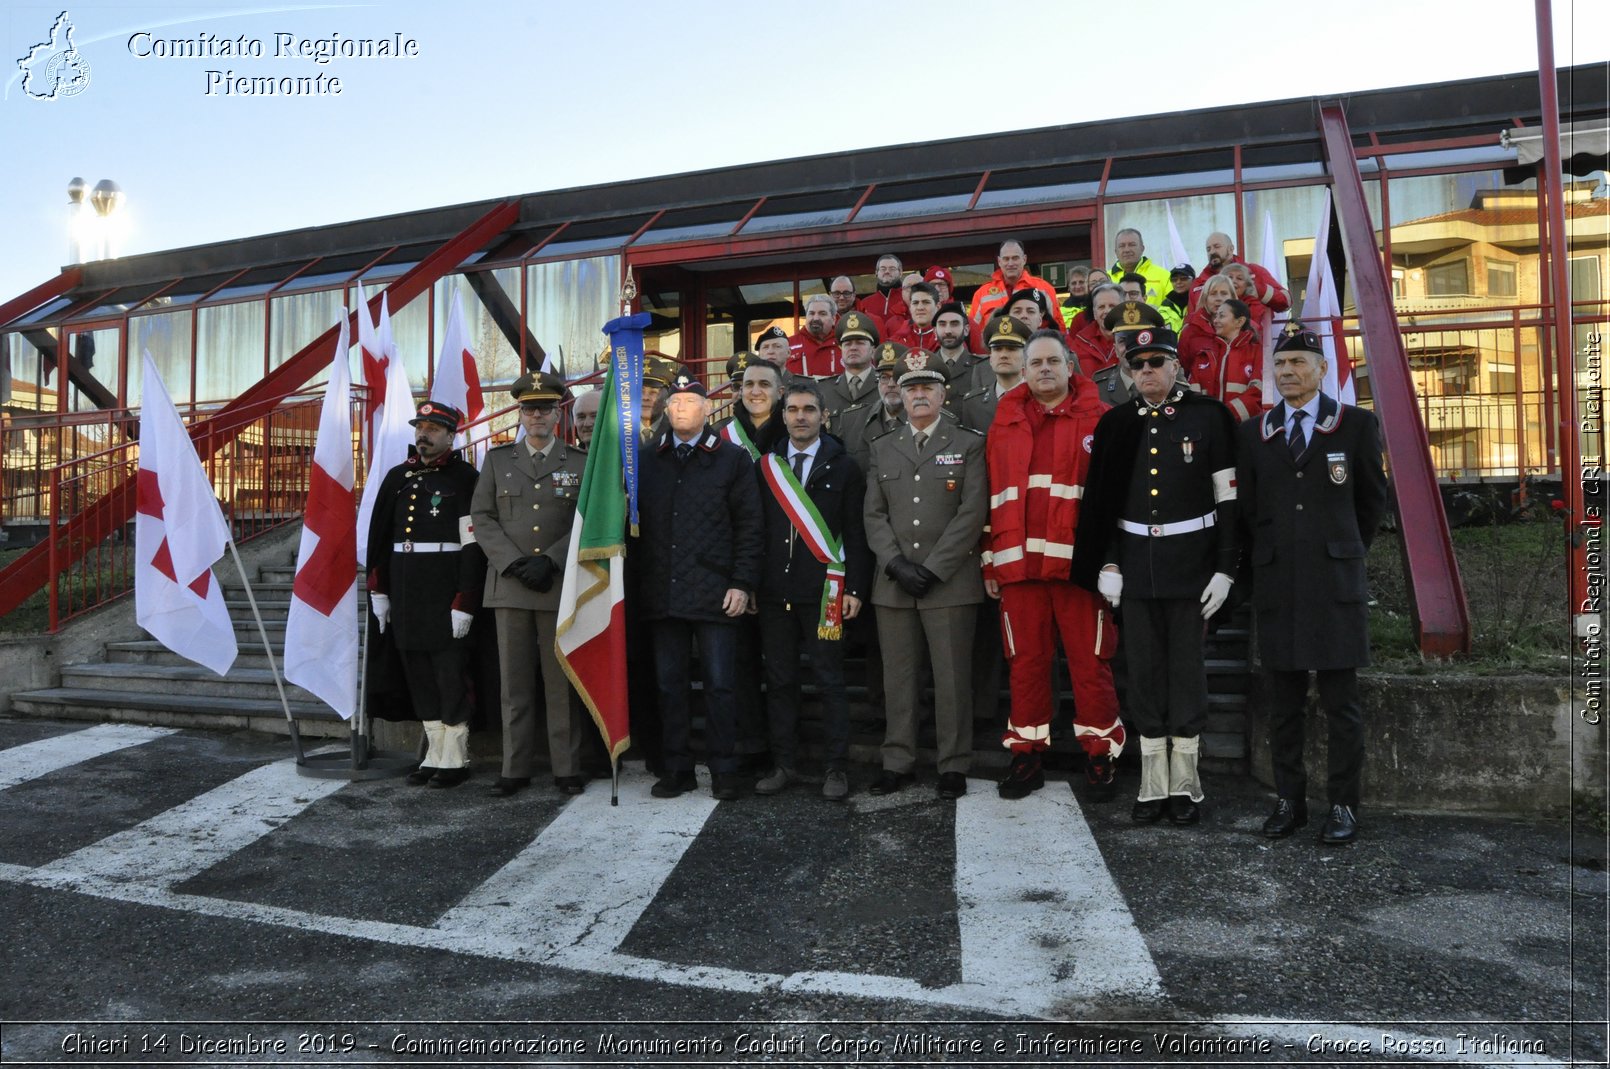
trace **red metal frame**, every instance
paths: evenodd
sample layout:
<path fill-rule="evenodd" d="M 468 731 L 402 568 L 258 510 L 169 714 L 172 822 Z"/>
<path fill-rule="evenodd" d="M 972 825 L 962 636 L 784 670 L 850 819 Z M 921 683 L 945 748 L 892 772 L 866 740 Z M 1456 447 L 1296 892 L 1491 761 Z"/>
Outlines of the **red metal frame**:
<path fill-rule="evenodd" d="M 134 479 L 124 479 L 96 503 L 62 524 L 57 537 L 26 552 L 0 573 L 0 616 L 5 615 L 99 543 L 94 534 L 128 522 L 134 511 Z M 266 415 L 333 360 L 339 327 L 332 327 L 223 408 L 188 428 L 193 441 L 205 440 L 217 448 L 232 440 L 255 418 Z M 417 264 L 386 290 L 400 309 L 518 220 L 519 199 L 502 202 Z M 355 330 L 355 314 L 348 327 Z"/>
<path fill-rule="evenodd" d="M 76 289 L 82 283 L 82 268 L 71 267 L 0 306 L 0 327 L 52 300 Z"/>
<path fill-rule="evenodd" d="M 1337 216 L 1342 231 L 1350 277 L 1369 356 L 1371 390 L 1391 461 L 1392 487 L 1398 502 L 1401 540 L 1418 644 L 1423 654 L 1444 658 L 1471 649 L 1468 610 L 1424 423 L 1395 313 L 1389 276 L 1381 258 L 1343 108 L 1333 104 L 1320 108 L 1320 123 L 1334 187 Z"/>
<path fill-rule="evenodd" d="M 1565 226 L 1562 162 L 1559 153 L 1559 115 L 1550 0 L 1536 0 L 1536 13 L 1545 169 L 1538 179 L 1540 197 L 1546 194 L 1548 217 L 1549 272 L 1552 283 L 1554 334 L 1559 396 L 1558 422 L 1562 489 L 1571 524 L 1568 541 L 1568 601 L 1573 619 L 1602 610 L 1602 601 L 1596 606 L 1589 597 L 1585 532 L 1597 527 L 1602 548 L 1603 492 L 1605 474 L 1601 469 L 1591 481 L 1580 454 L 1580 417 L 1575 368 L 1575 344 L 1571 324 L 1567 234 Z M 1590 482 L 1598 499 L 1593 517 L 1585 513 L 1585 489 Z M 1597 422 L 1602 430 L 1605 424 L 1601 415 Z"/>

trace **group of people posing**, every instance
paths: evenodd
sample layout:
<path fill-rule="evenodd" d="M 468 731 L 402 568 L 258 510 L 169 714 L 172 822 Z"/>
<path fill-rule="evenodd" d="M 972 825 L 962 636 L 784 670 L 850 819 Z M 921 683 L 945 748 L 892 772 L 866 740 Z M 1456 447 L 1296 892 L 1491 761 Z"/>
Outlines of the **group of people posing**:
<path fill-rule="evenodd" d="M 1329 724 L 1327 812 L 1319 840 L 1341 844 L 1355 837 L 1364 740 L 1355 669 L 1368 663 L 1364 555 L 1387 506 L 1376 419 L 1320 392 L 1326 362 L 1317 336 L 1295 329 L 1273 348 L 1276 404 L 1263 408 L 1261 323 L 1290 304 L 1284 288 L 1215 233 L 1202 275 L 1151 265 L 1137 231 L 1119 232 L 1114 270 L 1065 300 L 1029 272 L 1021 243 L 1002 244 L 995 275 L 963 306 L 944 267 L 909 277 L 891 254 L 877 260 L 877 291 L 859 296 L 845 277 L 808 301 L 796 336 L 771 328 L 729 362 L 733 414 L 717 423 L 707 382 L 657 354 L 645 361 L 644 436 L 638 453 L 640 532 L 628 549 L 631 658 L 647 671 L 632 698 L 633 738 L 657 771 L 656 798 L 696 789 L 689 700 L 697 646 L 711 792 L 718 800 L 783 792 L 799 779 L 801 676 L 807 670 L 821 708 L 824 798 L 850 795 L 844 647 L 857 640 L 868 648 L 869 692 L 886 715 L 881 768 L 866 791 L 889 795 L 915 782 L 922 691 L 932 685 L 939 795 L 953 799 L 967 792 L 975 711 L 994 712 L 1000 662 L 1007 666 L 1011 708 L 1001 740 L 1013 757 L 996 790 L 1010 800 L 1042 788 L 1054 708 L 1053 663 L 1059 640 L 1070 671 L 1088 797 L 1114 798 L 1116 758 L 1136 735 L 1142 772 L 1133 819 L 1191 824 L 1200 820 L 1199 740 L 1208 717 L 1204 638 L 1239 584 L 1248 584 L 1267 687 L 1278 802 L 1263 831 L 1282 838 L 1308 823 L 1303 737 L 1310 670 Z M 458 414 L 432 401 L 419 407 L 415 456 L 386 476 L 370 533 L 371 607 L 393 635 L 430 747 L 413 781 L 451 787 L 467 776 L 466 697 L 452 689 L 476 609 L 494 609 L 503 684 L 504 764 L 493 792 L 510 795 L 530 783 L 540 723 L 559 790 L 581 792 L 585 726 L 553 653 L 558 591 L 585 454 L 556 435 L 570 390 L 556 375 L 528 374 L 513 385 L 524 437 L 490 451 L 479 475 L 450 448 Z M 597 391 L 575 401 L 575 424 L 585 440 L 597 416 Z M 1121 635 L 1129 677 L 1121 711 L 1111 666 Z"/>

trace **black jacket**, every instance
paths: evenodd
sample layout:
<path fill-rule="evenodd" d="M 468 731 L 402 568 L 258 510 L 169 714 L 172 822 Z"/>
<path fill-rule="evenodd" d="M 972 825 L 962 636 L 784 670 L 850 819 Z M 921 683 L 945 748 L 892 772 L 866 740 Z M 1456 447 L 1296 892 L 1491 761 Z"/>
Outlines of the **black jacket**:
<path fill-rule="evenodd" d="M 831 533 L 840 539 L 845 553 L 846 575 L 844 593 L 865 601 L 870 595 L 873 561 L 865 539 L 864 519 L 865 477 L 852 457 L 836 439 L 824 434 L 804 487 Z M 756 474 L 765 522 L 765 552 L 759 595 L 763 603 L 817 605 L 821 599 L 826 570 L 799 535 L 770 488 L 758 463 Z M 786 437 L 773 452 L 786 463 L 791 448 Z"/>
<path fill-rule="evenodd" d="M 1276 670 L 1339 669 L 1369 664 L 1365 554 L 1387 509 L 1387 482 L 1383 469 L 1378 423 L 1372 412 L 1343 405 L 1321 394 L 1318 415 L 1301 459 L 1292 459 L 1283 428 L 1289 410 L 1283 402 L 1239 427 L 1238 493 L 1242 518 L 1249 528 L 1253 582 L 1252 601 L 1258 629 L 1259 652 L 1265 668 Z"/>
<path fill-rule="evenodd" d="M 675 436 L 669 432 L 639 449 L 639 501 L 640 535 L 629 551 L 640 557 L 638 571 L 640 605 L 633 610 L 646 620 L 670 618 L 730 623 L 722 607 L 726 591 L 734 587 L 753 594 L 760 579 L 762 522 L 754 465 L 743 448 L 722 439 L 706 426 L 686 463 L 677 458 Z"/>

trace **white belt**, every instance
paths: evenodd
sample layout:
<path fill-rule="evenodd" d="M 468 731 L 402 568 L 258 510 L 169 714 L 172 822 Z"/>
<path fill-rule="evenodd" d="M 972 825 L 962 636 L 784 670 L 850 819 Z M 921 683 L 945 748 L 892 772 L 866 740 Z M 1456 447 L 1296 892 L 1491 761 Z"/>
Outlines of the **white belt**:
<path fill-rule="evenodd" d="M 1216 525 L 1216 514 L 1211 512 L 1200 517 L 1163 524 L 1148 525 L 1125 520 L 1119 520 L 1120 529 L 1128 533 L 1144 536 L 1159 537 L 1183 534 L 1211 528 Z"/>
<path fill-rule="evenodd" d="M 461 545 L 457 542 L 429 542 L 431 543 L 407 541 L 393 544 L 393 551 L 399 553 L 440 553 L 460 551 Z"/>

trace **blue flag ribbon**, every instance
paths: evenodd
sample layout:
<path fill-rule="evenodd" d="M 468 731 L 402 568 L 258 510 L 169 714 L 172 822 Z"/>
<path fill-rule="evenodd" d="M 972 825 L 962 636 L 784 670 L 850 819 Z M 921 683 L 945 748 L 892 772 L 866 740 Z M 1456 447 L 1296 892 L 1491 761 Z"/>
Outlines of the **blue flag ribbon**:
<path fill-rule="evenodd" d="M 644 354 L 643 333 L 652 321 L 649 312 L 617 317 L 609 322 L 602 329 L 610 338 L 610 357 L 615 383 L 614 411 L 621 435 L 621 450 L 628 504 L 628 521 L 630 529 L 635 532 L 638 525 L 638 466 L 639 423 L 643 390 L 643 374 Z"/>

